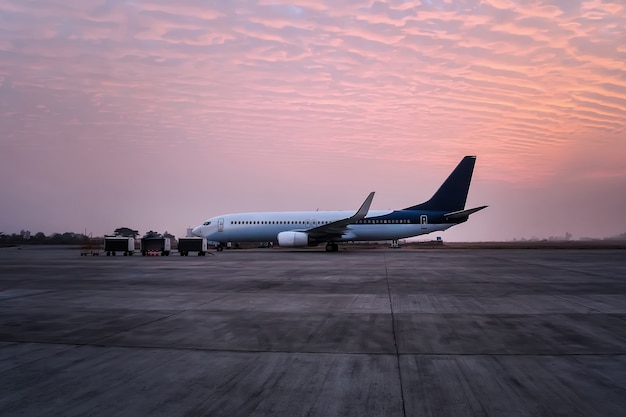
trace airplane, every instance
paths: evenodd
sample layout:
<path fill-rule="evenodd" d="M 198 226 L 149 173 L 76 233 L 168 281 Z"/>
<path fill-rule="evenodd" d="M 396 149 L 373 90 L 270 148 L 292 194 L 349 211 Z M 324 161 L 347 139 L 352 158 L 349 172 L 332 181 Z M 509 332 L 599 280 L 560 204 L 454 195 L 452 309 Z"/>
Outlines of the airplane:
<path fill-rule="evenodd" d="M 326 242 L 325 250 L 329 252 L 339 251 L 338 242 L 391 240 L 397 247 L 397 240 L 438 231 L 442 231 L 468 220 L 469 216 L 487 207 L 481 206 L 465 210 L 465 204 L 476 159 L 476 156 L 465 156 L 431 198 L 426 202 L 398 210 L 369 210 L 375 192 L 370 193 L 356 212 L 340 211 L 257 212 L 225 214 L 207 219 L 203 224 L 192 229 L 193 235 L 202 237 L 215 244 L 217 250 L 221 251 L 227 242 L 276 242 L 281 247 L 312 247 Z"/>

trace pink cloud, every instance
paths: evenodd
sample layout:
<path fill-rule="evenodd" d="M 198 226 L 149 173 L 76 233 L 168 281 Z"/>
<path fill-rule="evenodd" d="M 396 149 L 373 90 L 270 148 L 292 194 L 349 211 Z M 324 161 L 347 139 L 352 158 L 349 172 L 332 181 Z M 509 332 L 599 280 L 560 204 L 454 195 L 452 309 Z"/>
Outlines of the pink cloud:
<path fill-rule="evenodd" d="M 202 218 L 230 207 L 218 197 L 258 192 L 259 187 L 285 184 L 267 192 L 275 196 L 306 183 L 311 205 L 317 188 L 350 188 L 356 195 L 332 194 L 337 209 L 350 204 L 380 175 L 391 192 L 403 197 L 408 187 L 427 194 L 464 153 L 479 155 L 479 178 L 492 184 L 522 187 L 538 186 L 558 179 L 582 158 L 575 150 L 588 148 L 590 142 L 602 144 L 580 174 L 588 181 L 622 181 L 624 170 L 604 164 L 616 154 L 624 158 L 626 86 L 624 79 L 626 10 L 622 4 L 588 0 L 575 7 L 569 2 L 531 2 L 489 1 L 473 8 L 462 2 L 372 2 L 361 4 L 302 1 L 225 2 L 209 6 L 203 0 L 173 3 L 162 0 L 136 3 L 89 1 L 74 4 L 58 1 L 5 2 L 0 8 L 0 129 L 5 133 L 0 143 L 0 153 L 12 156 L 0 171 L 3 179 L 24 163 L 38 166 L 23 189 L 41 192 L 41 187 L 67 183 L 68 192 L 83 193 L 104 206 L 111 195 L 150 200 L 164 188 L 182 199 L 200 189 L 214 190 L 185 215 Z M 155 164 L 169 166 L 171 174 L 161 186 L 144 186 L 138 178 L 121 187 L 123 175 L 105 179 L 109 161 L 121 159 L 139 173 Z M 79 161 L 80 172 L 91 169 L 98 185 L 91 191 L 70 161 Z M 368 173 L 362 187 L 354 185 L 347 173 Z M 225 173 L 224 181 L 215 181 L 215 172 Z M 243 170 L 250 177 L 226 174 Z M 393 171 L 402 166 L 401 180 Z M 2 181 L 3 189 L 14 185 Z"/>

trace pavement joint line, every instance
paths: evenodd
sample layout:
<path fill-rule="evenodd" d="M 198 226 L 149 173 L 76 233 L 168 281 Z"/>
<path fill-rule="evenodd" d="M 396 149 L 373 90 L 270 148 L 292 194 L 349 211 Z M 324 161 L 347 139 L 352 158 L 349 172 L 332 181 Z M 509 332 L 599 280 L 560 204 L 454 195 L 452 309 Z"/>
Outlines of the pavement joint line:
<path fill-rule="evenodd" d="M 605 274 L 596 273 L 581 269 L 571 269 L 566 267 L 560 266 L 556 266 L 552 269 L 557 269 L 563 271 L 581 274 L 589 275 L 589 276 L 606 278 Z M 506 262 L 515 262 L 519 264 L 526 265 L 530 265 L 542 267 L 545 266 L 540 263 L 526 260 L 525 261 L 517 259 L 511 259 Z M 496 260 L 499 258 L 492 257 L 488 257 L 488 259 L 492 259 Z"/>
<path fill-rule="evenodd" d="M 37 358 L 27 362 L 17 364 L 10 368 L 2 370 L 0 373 L 10 372 L 20 367 L 33 364 L 39 362 L 43 360 L 47 360 L 53 357 L 59 356 L 67 352 L 80 347 L 80 345 L 68 344 L 59 344 L 55 343 L 55 345 L 65 347 L 64 349 L 42 357 Z M 24 342 L 7 342 L 14 344 L 24 344 Z M 52 344 L 50 343 L 40 343 L 43 344 Z M 34 343 L 32 342 L 25 342 L 28 343 Z M 1 344 L 6 342 L 0 342 Z M 34 344 L 38 344 L 35 341 Z"/>
<path fill-rule="evenodd" d="M 88 342 L 82 343 L 72 342 L 36 341 L 22 340 L 2 340 L 0 343 L 33 344 L 70 346 L 75 347 L 117 348 L 153 350 L 186 351 L 223 353 L 285 354 L 326 355 L 355 356 L 386 356 L 409 357 L 421 356 L 436 357 L 615 357 L 626 356 L 626 351 L 622 352 L 587 353 L 503 353 L 496 352 L 490 353 L 470 353 L 448 352 L 406 352 L 397 354 L 393 352 L 351 352 L 275 350 L 233 349 L 191 347 L 152 346 L 138 345 L 110 344 Z M 58 355 L 66 351 L 54 353 L 54 355 Z"/>
<path fill-rule="evenodd" d="M 100 341 L 126 332 L 134 330 L 140 327 L 152 324 L 161 320 L 167 319 L 174 316 L 189 311 L 187 310 L 182 310 L 176 311 L 174 313 L 157 318 L 120 331 L 114 332 L 110 334 L 91 341 L 92 344 L 96 344 Z"/>
<path fill-rule="evenodd" d="M 626 316 L 623 315 L 625 314 L 619 313 L 604 313 L 609 316 L 614 317 L 623 321 L 626 321 Z"/>
<path fill-rule="evenodd" d="M 37 290 L 37 292 L 31 293 L 29 294 L 17 295 L 13 297 L 4 298 L 0 298 L 0 303 L 4 302 L 5 301 L 23 298 L 39 295 L 54 293 L 62 291 L 60 290 Z M 2 292 L 1 290 L 0 293 Z"/>
<path fill-rule="evenodd" d="M 606 313 L 601 311 L 601 310 L 591 307 L 590 307 L 583 303 L 573 300 L 571 300 L 565 297 L 566 296 L 555 295 L 555 297 L 563 300 L 567 302 L 575 304 L 596 312 L 596 314 L 608 314 Z M 587 313 L 585 314 L 589 314 L 591 313 Z"/>
<path fill-rule="evenodd" d="M 215 310 L 204 310 L 203 307 L 204 306 L 211 303 L 222 300 L 230 296 L 230 294 L 226 293 L 221 293 L 222 294 L 221 296 L 202 303 L 200 303 L 192 308 L 191 309 L 191 310 L 196 311 L 206 311 L 210 312 Z M 219 311 L 223 311 L 221 310 L 216 310 Z"/>
<path fill-rule="evenodd" d="M 384 262 L 385 272 L 385 276 L 387 287 L 388 297 L 390 309 L 392 326 L 392 330 L 394 342 L 395 353 L 397 365 L 401 400 L 403 416 L 406 417 L 406 405 L 404 395 L 404 388 L 403 384 L 401 367 L 400 358 L 400 354 L 397 340 L 396 323 L 394 315 L 394 311 L 389 279 L 389 273 L 387 263 L 387 257 L 385 253 L 383 257 Z"/>

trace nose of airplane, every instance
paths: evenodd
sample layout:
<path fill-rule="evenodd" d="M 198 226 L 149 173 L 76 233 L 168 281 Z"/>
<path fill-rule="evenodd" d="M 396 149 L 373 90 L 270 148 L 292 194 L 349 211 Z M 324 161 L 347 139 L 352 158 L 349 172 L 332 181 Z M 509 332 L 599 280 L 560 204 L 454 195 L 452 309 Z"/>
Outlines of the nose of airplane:
<path fill-rule="evenodd" d="M 192 229 L 192 234 L 195 236 L 202 237 L 202 226 L 196 226 L 196 227 Z"/>

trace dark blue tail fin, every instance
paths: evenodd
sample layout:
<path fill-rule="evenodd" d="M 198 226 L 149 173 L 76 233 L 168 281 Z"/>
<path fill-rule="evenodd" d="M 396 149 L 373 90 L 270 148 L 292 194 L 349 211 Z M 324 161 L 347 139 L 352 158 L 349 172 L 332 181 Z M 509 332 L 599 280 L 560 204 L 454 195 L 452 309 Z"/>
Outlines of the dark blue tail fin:
<path fill-rule="evenodd" d="M 466 155 L 436 192 L 431 199 L 421 204 L 406 208 L 406 210 L 417 210 L 440 211 L 450 212 L 459 211 L 464 209 L 476 158 L 475 156 L 467 156 Z"/>

